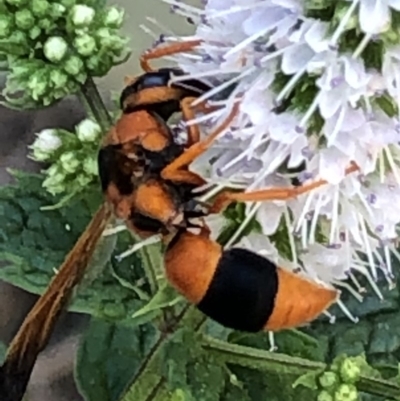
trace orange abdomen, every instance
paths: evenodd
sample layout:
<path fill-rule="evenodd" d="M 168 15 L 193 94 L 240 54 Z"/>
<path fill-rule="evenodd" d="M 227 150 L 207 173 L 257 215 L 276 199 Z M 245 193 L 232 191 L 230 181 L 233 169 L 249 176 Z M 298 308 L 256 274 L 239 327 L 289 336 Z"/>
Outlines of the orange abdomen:
<path fill-rule="evenodd" d="M 225 251 L 216 243 L 205 237 L 186 232 L 179 235 L 172 241 L 167 250 L 165 260 L 167 278 L 175 288 L 209 317 L 226 327 L 249 332 L 257 332 L 263 330 L 273 331 L 300 326 L 315 319 L 337 299 L 337 291 L 326 288 L 280 268 L 266 258 L 245 249 L 233 248 Z"/>

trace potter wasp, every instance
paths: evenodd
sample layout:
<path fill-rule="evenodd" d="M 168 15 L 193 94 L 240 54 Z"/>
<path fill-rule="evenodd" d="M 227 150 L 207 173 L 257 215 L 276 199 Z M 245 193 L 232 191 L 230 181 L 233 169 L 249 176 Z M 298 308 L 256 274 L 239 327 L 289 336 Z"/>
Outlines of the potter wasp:
<path fill-rule="evenodd" d="M 201 188 L 206 182 L 202 177 L 190 170 L 191 163 L 211 146 L 214 140 L 229 127 L 236 117 L 240 104 L 240 98 L 232 107 L 224 121 L 204 139 L 200 139 L 200 128 L 195 124 L 188 126 L 186 144 L 178 144 L 167 121 L 179 111 L 185 121 L 192 120 L 196 112 L 208 113 L 216 107 L 203 102 L 193 106 L 193 101 L 212 88 L 206 84 L 193 79 L 171 84 L 172 76 L 184 74 L 174 67 L 152 70 L 150 60 L 177 53 L 190 51 L 199 45 L 201 41 L 190 41 L 159 47 L 143 55 L 140 62 L 145 74 L 129 81 L 121 96 L 122 115 L 106 136 L 99 152 L 98 162 L 101 185 L 106 200 L 68 255 L 46 290 L 29 313 L 8 349 L 5 362 L 0 369 L 0 397 L 2 401 L 21 401 L 38 354 L 46 345 L 59 314 L 66 305 L 73 289 L 79 283 L 98 240 L 112 215 L 124 220 L 129 228 L 143 238 L 161 235 L 166 246 L 164 258 L 166 277 L 175 288 L 206 315 L 225 326 L 244 331 L 278 330 L 297 326 L 315 319 L 337 299 L 338 293 L 281 268 L 262 256 L 248 250 L 238 248 L 224 249 L 210 237 L 210 231 L 202 218 L 210 214 L 220 213 L 233 202 L 284 200 L 298 196 L 326 184 L 322 179 L 302 186 L 244 192 L 224 190 L 206 205 L 198 200 L 199 195 L 195 190 Z M 358 169 L 354 164 L 347 170 L 348 174 Z M 202 222 L 194 224 L 193 220 Z"/>

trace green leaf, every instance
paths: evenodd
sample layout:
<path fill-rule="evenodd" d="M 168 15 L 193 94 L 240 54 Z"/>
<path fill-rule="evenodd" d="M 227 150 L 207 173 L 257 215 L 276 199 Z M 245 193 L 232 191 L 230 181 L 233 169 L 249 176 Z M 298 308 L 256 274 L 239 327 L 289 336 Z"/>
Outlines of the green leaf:
<path fill-rule="evenodd" d="M 145 325 L 138 327 L 131 327 L 97 318 L 93 318 L 81 341 L 76 364 L 75 375 L 80 391 L 87 401 L 115 401 L 119 399 L 123 391 L 140 368 L 142 363 L 157 340 L 159 332 L 151 325 Z"/>
<path fill-rule="evenodd" d="M 182 300 L 182 297 L 177 295 L 176 292 L 168 283 L 164 282 L 157 292 L 149 302 L 140 309 L 135 312 L 132 316 L 132 323 L 135 323 L 136 320 L 150 320 L 154 318 L 159 313 L 161 309 L 168 307 L 172 307 Z"/>
<path fill-rule="evenodd" d="M 163 376 L 167 377 L 168 387 L 174 391 L 181 389 L 185 394 L 187 400 L 218 401 L 220 396 L 224 390 L 227 377 L 225 366 L 221 361 L 206 352 L 201 345 L 201 335 L 194 330 L 188 328 L 184 328 L 176 331 L 166 343 L 163 349 L 163 356 L 164 364 L 161 368 L 161 372 Z"/>
<path fill-rule="evenodd" d="M 6 262 L 4 267 L 0 270 L 0 278 L 25 290 L 37 294 L 41 294 L 63 260 L 85 228 L 102 199 L 98 187 L 92 187 L 72 200 L 62 208 L 43 212 L 40 207 L 53 203 L 55 199 L 42 189 L 43 176 L 21 173 L 13 172 L 17 184 L 0 187 L 0 258 Z M 77 294 L 69 308 L 72 311 L 107 317 L 113 320 L 124 320 L 124 324 L 130 324 L 128 318 L 144 304 L 131 288 L 123 287 L 114 276 L 111 267 L 110 253 L 115 245 L 115 237 L 105 237 L 94 255 L 94 267 L 85 278 Z M 117 265 L 132 270 L 133 263 L 135 275 L 132 280 L 137 280 L 142 274 L 140 261 L 134 258 Z M 128 247 L 129 236 L 122 237 L 118 241 L 115 252 L 120 252 Z"/>
<path fill-rule="evenodd" d="M 310 372 L 303 375 L 298 378 L 293 384 L 293 388 L 295 388 L 299 386 L 302 386 L 312 390 L 316 390 L 318 389 L 317 380 L 318 376 L 320 375 L 321 371 L 316 371 L 318 372 Z"/>

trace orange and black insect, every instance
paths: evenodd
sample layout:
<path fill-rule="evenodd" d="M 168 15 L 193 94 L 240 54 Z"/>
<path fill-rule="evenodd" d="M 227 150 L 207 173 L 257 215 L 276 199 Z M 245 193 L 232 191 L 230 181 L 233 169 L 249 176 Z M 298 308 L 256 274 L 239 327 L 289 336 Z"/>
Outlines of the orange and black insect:
<path fill-rule="evenodd" d="M 129 228 L 143 237 L 161 233 L 167 245 L 165 256 L 166 275 L 173 286 L 207 315 L 224 325 L 245 331 L 274 330 L 296 326 L 314 319 L 336 299 L 338 292 L 317 285 L 278 267 L 266 259 L 252 252 L 238 249 L 223 250 L 220 245 L 209 238 L 209 231 L 205 224 L 192 224 L 190 220 L 212 213 L 219 213 L 232 202 L 282 200 L 298 196 L 326 183 L 322 180 L 306 185 L 281 189 L 269 189 L 248 193 L 223 191 L 208 206 L 199 201 L 193 190 L 202 186 L 206 180 L 189 170 L 190 164 L 210 146 L 218 135 L 230 126 L 237 113 L 238 102 L 222 124 L 204 140 L 200 140 L 199 128 L 195 125 L 189 126 L 187 143 L 183 146 L 178 145 L 167 123 L 169 116 L 181 110 L 185 121 L 191 119 L 197 110 L 206 112 L 210 109 L 205 103 L 191 108 L 191 102 L 207 89 L 206 85 L 191 79 L 188 85 L 168 85 L 171 74 L 180 73 L 175 70 L 152 71 L 148 61 L 162 56 L 192 50 L 200 41 L 175 44 L 154 50 L 142 57 L 141 64 L 146 74 L 132 81 L 121 97 L 123 115 L 107 135 L 99 154 L 99 169 L 102 187 L 107 201 L 99 210 L 68 256 L 48 288 L 28 315 L 8 350 L 4 364 L 0 369 L 0 399 L 6 401 L 21 401 L 38 353 L 45 347 L 61 309 L 65 307 L 73 288 L 80 280 L 90 257 L 111 213 L 110 209 L 119 217 L 125 219 Z M 351 166 L 347 172 L 355 171 L 357 166 Z"/>
<path fill-rule="evenodd" d="M 204 185 L 204 180 L 189 170 L 190 164 L 209 147 L 214 139 L 230 125 L 237 112 L 237 104 L 223 123 L 206 139 L 201 142 L 197 128 L 192 128 L 197 133 L 189 132 L 189 142 L 186 149 L 175 153 L 171 160 L 161 155 L 166 145 L 159 146 L 158 150 L 162 163 L 158 164 L 156 174 L 151 176 L 146 168 L 145 175 L 138 180 L 128 173 L 125 177 L 134 188 L 134 195 L 128 191 L 129 200 L 121 197 L 115 201 L 114 190 L 109 190 L 116 184 L 112 181 L 105 191 L 107 198 L 113 203 L 118 215 L 126 219 L 130 228 L 140 233 L 142 227 L 147 235 L 162 233 L 167 246 L 165 256 L 166 276 L 175 288 L 209 317 L 225 326 L 244 331 L 277 330 L 298 326 L 313 320 L 331 305 L 338 298 L 338 293 L 335 289 L 327 288 L 277 266 L 267 259 L 250 251 L 236 248 L 225 250 L 217 243 L 210 239 L 208 228 L 203 223 L 199 233 L 194 232 L 189 221 L 194 214 L 190 215 L 190 209 L 197 203 L 198 195 L 193 195 L 192 189 Z M 279 189 L 269 189 L 248 193 L 222 192 L 208 205 L 197 209 L 199 217 L 212 213 L 219 213 L 232 202 L 285 200 L 305 193 L 326 183 L 321 180 L 308 185 Z M 129 135 L 128 131 L 120 130 L 119 142 L 125 142 Z M 189 189 L 181 197 L 176 191 L 176 185 Z M 355 171 L 357 167 L 353 166 L 348 169 L 348 173 Z M 132 108 L 127 100 L 125 105 L 128 110 Z M 186 107 L 179 108 L 185 113 Z M 145 221 L 144 227 L 139 226 Z"/>

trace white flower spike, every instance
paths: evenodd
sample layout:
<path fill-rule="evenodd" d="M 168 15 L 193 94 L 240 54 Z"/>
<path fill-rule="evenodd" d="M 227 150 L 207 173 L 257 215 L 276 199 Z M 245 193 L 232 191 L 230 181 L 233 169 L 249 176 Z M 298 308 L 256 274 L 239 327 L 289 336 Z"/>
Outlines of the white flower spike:
<path fill-rule="evenodd" d="M 206 174 L 210 185 L 223 185 L 248 191 L 271 187 L 285 187 L 306 183 L 316 179 L 325 179 L 328 184 L 296 198 L 285 201 L 246 203 L 246 218 L 229 243 L 233 243 L 247 224 L 256 218 L 262 231 L 263 239 L 254 234 L 242 239 L 241 244 L 267 255 L 284 266 L 302 271 L 315 279 L 348 289 L 358 300 L 362 290 L 354 276 L 354 271 L 363 274 L 378 297 L 382 296 L 376 280 L 383 278 L 390 284 L 393 277 L 392 257 L 400 257 L 395 248 L 398 238 L 397 228 L 400 221 L 400 40 L 394 13 L 400 11 L 400 0 L 350 0 L 346 2 L 291 0 L 203 0 L 201 9 L 177 0 L 163 0 L 171 5 L 171 10 L 196 24 L 196 33 L 189 38 L 163 37 L 164 43 L 198 39 L 201 44 L 191 52 L 178 54 L 170 57 L 187 73 L 186 77 L 175 77 L 176 82 L 189 77 L 207 80 L 214 88 L 197 100 L 209 99 L 223 107 L 219 111 L 198 117 L 190 123 L 200 123 L 205 133 L 227 116 L 236 100 L 240 99 L 239 111 L 229 129 L 220 135 L 213 147 L 194 163 L 194 168 Z M 347 175 L 346 171 L 353 162 L 359 167 L 357 172 Z M 353 288 L 341 281 L 348 278 L 355 283 Z M 358 320 L 340 304 L 351 319 Z"/>

